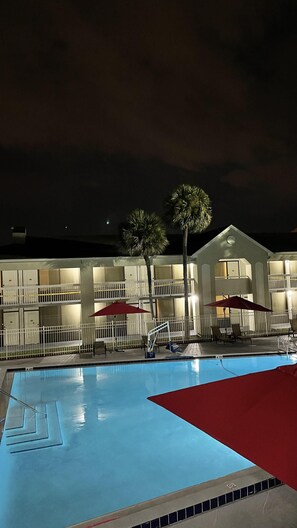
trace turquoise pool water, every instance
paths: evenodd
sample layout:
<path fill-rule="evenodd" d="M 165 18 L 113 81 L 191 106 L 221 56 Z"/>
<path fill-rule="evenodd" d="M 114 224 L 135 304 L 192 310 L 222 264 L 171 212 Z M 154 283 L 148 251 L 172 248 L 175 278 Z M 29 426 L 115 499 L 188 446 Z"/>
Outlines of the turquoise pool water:
<path fill-rule="evenodd" d="M 138 364 L 21 372 L 15 374 L 12 390 L 12 395 L 42 410 L 42 405 L 55 402 L 61 436 L 62 445 L 11 453 L 12 449 L 21 444 L 7 445 L 9 430 L 4 434 L 0 448 L 0 527 L 8 528 L 63 528 L 93 517 L 249 467 L 251 463 L 189 424 L 147 400 L 148 396 L 194 385 L 256 371 L 265 370 L 296 361 L 284 356 L 223 359 L 223 364 L 217 359 L 168 362 L 150 362 Z M 35 416 L 32 411 L 26 411 L 29 424 Z M 8 416 L 14 409 L 15 402 L 9 403 Z M 26 443 L 32 447 L 36 439 Z M 24 440 L 30 431 L 19 437 Z"/>

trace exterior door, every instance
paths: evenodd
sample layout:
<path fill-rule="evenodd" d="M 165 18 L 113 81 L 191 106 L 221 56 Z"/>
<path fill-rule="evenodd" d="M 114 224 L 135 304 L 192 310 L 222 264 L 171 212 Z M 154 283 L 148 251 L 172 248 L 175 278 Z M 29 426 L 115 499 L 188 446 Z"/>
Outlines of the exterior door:
<path fill-rule="evenodd" d="M 37 304 L 38 302 L 38 271 L 36 270 L 24 270 L 23 273 L 24 298 L 24 303 L 27 304 Z"/>
<path fill-rule="evenodd" d="M 3 320 L 4 340 L 4 346 L 19 345 L 19 312 L 3 312 Z"/>
<path fill-rule="evenodd" d="M 39 343 L 39 311 L 37 310 L 27 310 L 29 311 L 24 311 L 24 317 L 25 339 L 25 344 L 34 344 Z"/>
<path fill-rule="evenodd" d="M 10 304 L 14 305 L 18 304 L 18 272 L 15 270 L 8 270 L 2 271 L 3 291 L 3 304 Z"/>
<path fill-rule="evenodd" d="M 237 261 L 228 261 L 227 264 L 227 276 L 230 277 L 238 278 L 240 276 L 239 271 L 239 262 Z"/>

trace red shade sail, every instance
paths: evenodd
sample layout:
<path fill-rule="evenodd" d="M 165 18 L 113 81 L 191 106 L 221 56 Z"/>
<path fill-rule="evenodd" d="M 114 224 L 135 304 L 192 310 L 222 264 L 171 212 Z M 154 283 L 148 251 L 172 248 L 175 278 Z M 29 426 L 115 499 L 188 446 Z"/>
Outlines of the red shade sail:
<path fill-rule="evenodd" d="M 205 306 L 209 306 L 227 308 L 251 310 L 256 311 L 271 312 L 272 310 L 263 306 L 245 299 L 238 296 L 233 296 L 228 298 L 206 304 Z"/>
<path fill-rule="evenodd" d="M 100 316 L 106 316 L 110 315 L 112 316 L 125 314 L 142 313 L 148 313 L 148 311 L 138 307 L 122 302 L 117 301 L 96 312 L 89 317 Z"/>
<path fill-rule="evenodd" d="M 252 462 L 297 490 L 297 421 L 296 417 L 297 405 L 297 364 L 278 368 L 264 372 L 260 372 L 171 392 L 147 398 L 168 410 L 200 429 L 237 452 Z"/>

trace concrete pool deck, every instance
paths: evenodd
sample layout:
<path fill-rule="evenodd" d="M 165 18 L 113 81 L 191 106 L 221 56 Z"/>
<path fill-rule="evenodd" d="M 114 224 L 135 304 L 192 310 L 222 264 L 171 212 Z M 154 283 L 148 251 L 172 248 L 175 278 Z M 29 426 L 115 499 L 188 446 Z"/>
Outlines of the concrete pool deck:
<path fill-rule="evenodd" d="M 160 346 L 159 351 L 156 351 L 154 360 L 173 359 L 187 355 L 199 358 L 208 357 L 215 357 L 218 355 L 229 356 L 272 354 L 278 353 L 278 342 L 277 337 L 263 337 L 261 338 L 255 338 L 250 342 L 223 343 L 207 342 L 191 343 L 188 345 L 181 345 L 183 351 L 182 355 L 170 353 L 164 346 Z M 138 361 L 153 361 L 150 359 L 145 359 L 145 353 L 143 349 L 139 348 L 122 350 L 107 351 L 106 356 L 102 354 L 91 357 L 82 357 L 78 354 L 68 354 L 29 358 L 25 359 L 5 360 L 0 360 L 0 377 L 1 375 L 1 369 L 21 369 L 30 367 L 35 368 L 72 366 L 76 365 L 101 364 L 125 362 Z"/>
<path fill-rule="evenodd" d="M 235 527 L 246 528 L 256 527 L 265 528 L 297 528 L 297 492 L 285 485 L 255 494 L 209 511 L 178 522 L 182 528 L 191 528 L 195 527 L 208 528 L 214 527 L 225 528 Z M 102 522 L 110 528 L 131 528 L 135 526 L 145 526 L 147 522 L 162 515 L 177 511 L 182 508 L 188 508 L 197 503 L 221 495 L 229 490 L 240 489 L 270 477 L 260 468 L 254 466 L 249 469 L 168 495 L 118 512 L 81 523 L 74 526 L 83 528 L 100 526 Z M 154 359 L 144 359 L 144 349 L 128 349 L 130 350 L 107 352 L 106 357 L 102 355 L 91 358 L 81 358 L 78 354 L 4 361 L 0 361 L 0 387 L 7 371 L 30 368 L 70 367 L 100 364 L 108 364 L 125 362 L 154 361 Z M 221 356 L 256 355 L 261 354 L 278 353 L 278 345 L 277 338 L 255 338 L 251 343 L 193 343 L 183 347 L 183 355 L 200 358 Z M 155 360 L 172 360 L 175 356 L 163 347 L 155 354 Z M 106 519 L 120 517 L 106 523 Z"/>
<path fill-rule="evenodd" d="M 185 511 L 193 514 L 193 505 L 202 507 L 215 497 L 222 497 L 227 494 L 231 495 L 246 487 L 250 488 L 261 481 L 265 481 L 270 475 L 256 466 L 245 470 L 170 494 L 84 522 L 73 525 L 66 528 L 88 528 L 102 526 L 108 526 L 108 528 L 151 528 L 155 524 L 149 522 L 160 520 L 156 527 L 168 526 L 161 524 L 161 519 L 169 520 L 175 513 L 177 518 L 180 513 Z M 169 526 L 182 526 L 182 528 L 192 528 L 196 527 L 203 528 L 231 528 L 235 527 L 246 528 L 256 527 L 266 528 L 297 527 L 297 493 L 286 486 L 281 486 L 246 497 L 204 513 L 199 513 L 185 520 L 174 522 Z"/>

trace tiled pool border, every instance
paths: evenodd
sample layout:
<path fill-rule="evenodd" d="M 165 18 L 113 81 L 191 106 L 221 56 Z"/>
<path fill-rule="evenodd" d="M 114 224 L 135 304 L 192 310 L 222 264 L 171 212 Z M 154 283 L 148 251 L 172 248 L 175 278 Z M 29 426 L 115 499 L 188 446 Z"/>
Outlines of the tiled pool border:
<path fill-rule="evenodd" d="M 129 528 L 164 528 L 168 526 L 171 526 L 177 523 L 213 510 L 230 504 L 239 500 L 241 500 L 251 496 L 283 485 L 283 483 L 278 479 L 274 477 L 270 477 L 261 481 L 220 495 L 177 510 L 153 519 L 138 524 L 134 524 Z"/>

